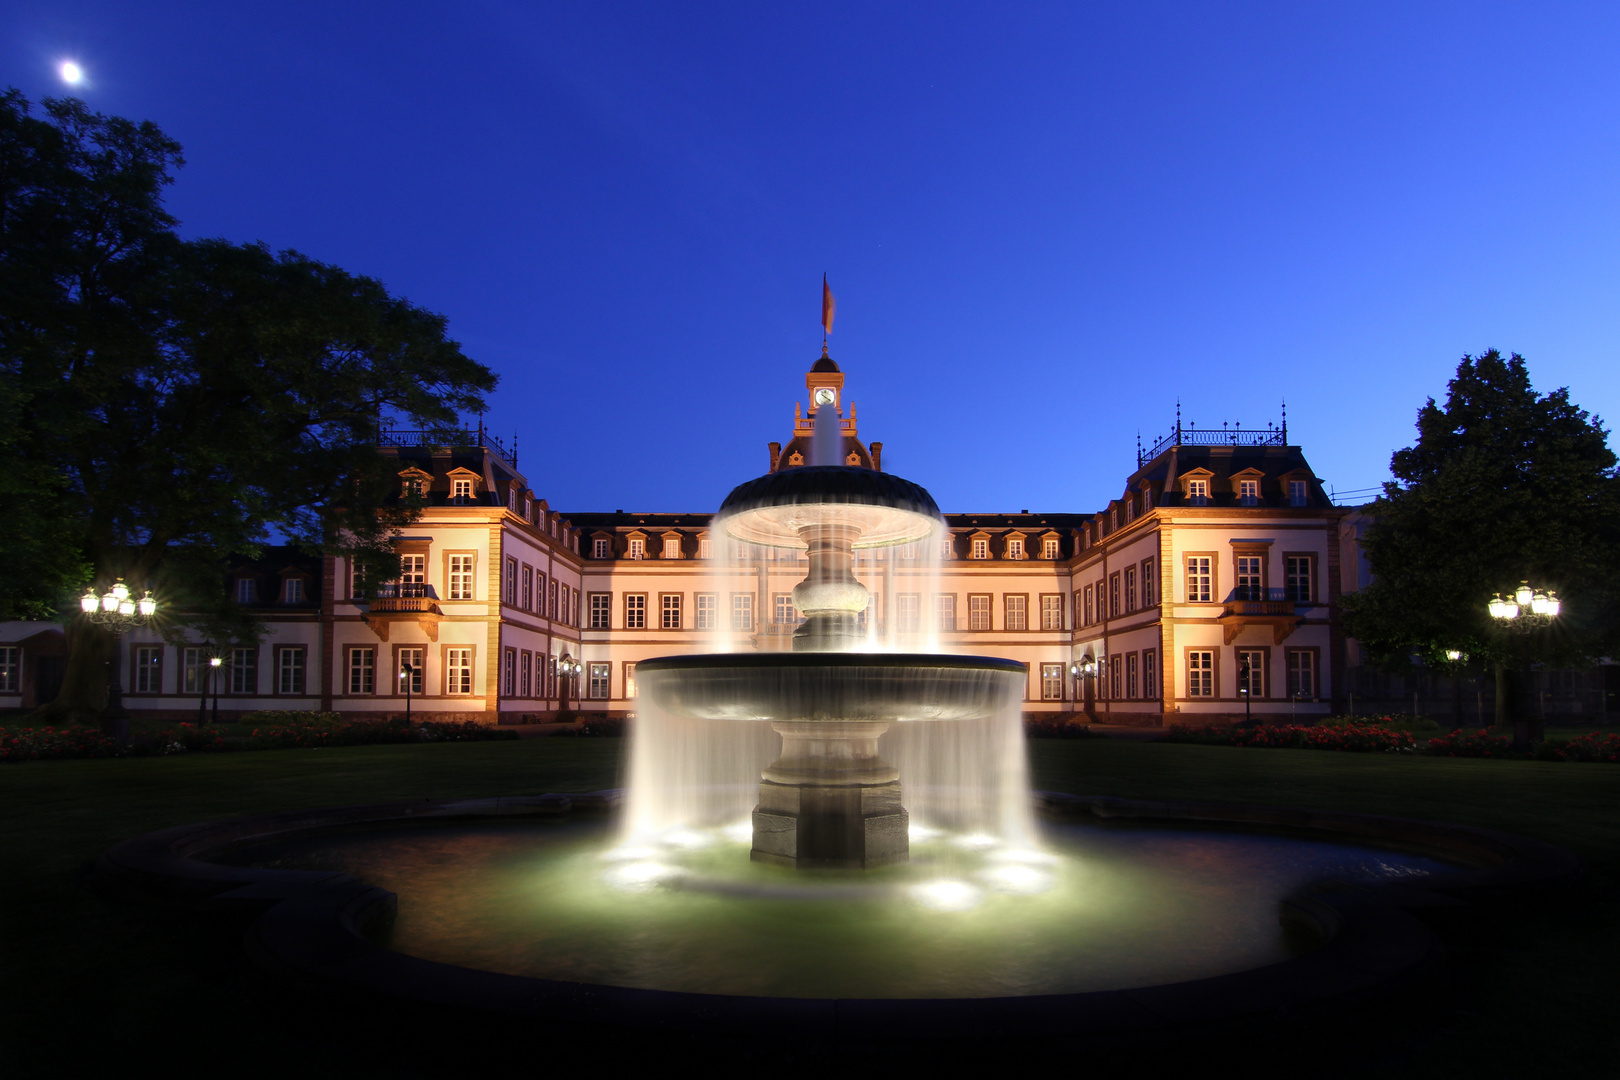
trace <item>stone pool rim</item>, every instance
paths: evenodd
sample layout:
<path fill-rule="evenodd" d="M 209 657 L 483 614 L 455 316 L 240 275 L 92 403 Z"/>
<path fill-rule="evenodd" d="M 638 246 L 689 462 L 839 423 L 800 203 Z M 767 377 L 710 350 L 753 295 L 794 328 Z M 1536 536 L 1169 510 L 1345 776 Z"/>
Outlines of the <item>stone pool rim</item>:
<path fill-rule="evenodd" d="M 209 854 L 244 843 L 359 825 L 511 818 L 554 819 L 615 809 L 620 791 L 581 794 L 432 799 L 276 813 L 175 827 L 126 840 L 103 852 L 94 869 L 98 882 L 120 894 L 211 913 L 232 913 L 252 919 L 243 940 L 249 967 L 284 990 L 396 1012 L 413 1007 L 495 1020 L 700 1035 L 759 1036 L 762 1032 L 793 1030 L 828 1041 L 1064 1038 L 1136 1035 L 1354 1007 L 1427 983 L 1443 969 L 1443 948 L 1433 932 L 1407 909 L 1465 904 L 1469 894 L 1569 877 L 1580 865 L 1573 855 L 1551 844 L 1493 830 L 1375 815 L 1220 803 L 1034 793 L 1042 815 L 1057 820 L 1086 818 L 1303 835 L 1416 851 L 1467 864 L 1439 874 L 1379 883 L 1321 882 L 1281 901 L 1280 918 L 1314 932 L 1323 943 L 1300 957 L 1252 969 L 1183 982 L 1129 989 L 995 998 L 857 999 L 752 997 L 618 987 L 504 974 L 421 959 L 377 945 L 366 932 L 397 911 L 397 895 L 343 873 L 237 867 L 204 861 Z"/>

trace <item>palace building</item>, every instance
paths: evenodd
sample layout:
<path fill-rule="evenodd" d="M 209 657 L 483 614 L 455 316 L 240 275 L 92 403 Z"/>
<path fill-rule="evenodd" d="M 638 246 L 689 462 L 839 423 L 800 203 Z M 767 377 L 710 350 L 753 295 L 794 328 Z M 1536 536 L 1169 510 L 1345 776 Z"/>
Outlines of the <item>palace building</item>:
<path fill-rule="evenodd" d="M 480 428 L 455 447 L 431 446 L 422 432 L 389 432 L 379 450 L 399 463 L 399 499 L 415 492 L 426 503 L 420 519 L 400 535 L 401 578 L 367 595 L 346 560 L 275 549 L 234 569 L 230 588 L 266 628 L 259 644 L 222 647 L 137 632 L 121 639 L 125 705 L 133 712 L 183 719 L 196 716 L 201 697 L 217 688 L 222 715 L 278 709 L 378 713 L 412 712 L 508 724 L 549 720 L 567 709 L 625 715 L 636 710 L 635 664 L 652 656 L 713 650 L 722 639 L 739 648 L 787 649 L 798 620 L 790 590 L 804 575 L 803 553 L 785 552 L 726 577 L 729 538 L 710 534 L 710 513 L 559 513 L 531 488 L 511 451 Z M 1008 657 L 1027 665 L 1026 713 L 1150 726 L 1258 715 L 1326 716 L 1343 696 L 1345 643 L 1336 619 L 1340 591 L 1357 588 L 1354 534 L 1282 427 L 1255 431 L 1181 429 L 1138 454 L 1115 499 L 1096 512 L 951 514 L 939 543 L 940 572 L 911 591 L 874 589 L 871 620 L 931 621 L 943 650 Z M 847 465 L 881 470 L 882 443 L 862 443 L 841 370 L 824 349 L 805 376 L 808 404 L 796 406 L 791 437 L 768 446 L 770 471 L 803 466 L 819 409 L 837 411 Z M 31 707 L 52 697 L 60 678 L 61 634 L 45 623 L 0 625 L 0 708 Z"/>

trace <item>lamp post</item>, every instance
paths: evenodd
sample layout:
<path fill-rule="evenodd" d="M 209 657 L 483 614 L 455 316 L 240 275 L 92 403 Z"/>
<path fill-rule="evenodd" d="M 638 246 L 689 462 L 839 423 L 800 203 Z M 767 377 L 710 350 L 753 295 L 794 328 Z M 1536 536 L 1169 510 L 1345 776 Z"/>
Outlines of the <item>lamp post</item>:
<path fill-rule="evenodd" d="M 80 599 L 81 611 L 88 620 L 104 628 L 115 636 L 115 646 L 109 668 L 108 702 L 100 717 L 103 731 L 121 741 L 128 740 L 129 714 L 122 703 L 121 668 L 122 636 L 130 630 L 149 625 L 158 610 L 158 604 L 149 590 L 137 601 L 122 578 L 118 578 L 113 586 L 100 596 L 90 587 Z"/>
<path fill-rule="evenodd" d="M 1498 725 L 1505 726 L 1511 721 L 1513 732 L 1513 744 L 1516 749 L 1529 749 L 1541 735 L 1541 724 L 1529 717 L 1528 712 L 1514 697 L 1527 693 L 1531 677 L 1531 636 L 1549 628 L 1561 613 L 1561 602 L 1554 591 L 1533 588 L 1527 581 L 1523 581 L 1511 594 L 1498 594 L 1487 603 L 1487 610 L 1501 629 L 1519 636 L 1520 646 L 1519 687 L 1513 686 L 1515 680 L 1506 663 L 1498 661 L 1496 668 Z"/>

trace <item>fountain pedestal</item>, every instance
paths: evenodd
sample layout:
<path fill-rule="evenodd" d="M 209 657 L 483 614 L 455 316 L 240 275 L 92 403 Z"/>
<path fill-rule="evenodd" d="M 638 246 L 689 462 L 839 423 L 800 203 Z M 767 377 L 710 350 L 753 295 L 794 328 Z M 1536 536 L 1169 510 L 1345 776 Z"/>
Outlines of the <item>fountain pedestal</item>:
<path fill-rule="evenodd" d="M 753 813 L 753 860 L 795 867 L 865 869 L 908 860 L 909 854 L 909 816 L 902 805 L 898 771 L 878 757 L 877 741 L 890 724 L 886 722 L 776 722 L 771 725 L 783 738 L 783 755 L 762 773 L 758 804 Z"/>

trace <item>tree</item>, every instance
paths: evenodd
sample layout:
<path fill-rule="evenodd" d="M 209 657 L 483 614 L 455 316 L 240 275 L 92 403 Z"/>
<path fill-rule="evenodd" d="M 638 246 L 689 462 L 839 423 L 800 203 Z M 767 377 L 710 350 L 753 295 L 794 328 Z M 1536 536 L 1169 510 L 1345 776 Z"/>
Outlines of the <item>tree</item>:
<path fill-rule="evenodd" d="M 6 459 L 34 496 L 25 521 L 9 523 L 6 607 L 13 613 L 72 609 L 72 593 L 92 578 L 121 577 L 159 592 L 168 608 L 226 640 L 248 640 L 258 629 L 225 591 L 226 568 L 279 533 L 307 549 L 357 555 L 377 578 L 397 567 L 390 539 L 416 508 L 384 509 L 381 496 L 399 484 L 375 446 L 384 417 L 401 416 L 423 429 L 448 428 L 462 412 L 480 409 L 496 378 L 445 336 L 445 319 L 390 294 L 381 284 L 294 253 L 222 241 L 181 239 L 160 198 L 181 160 L 179 146 L 152 125 L 92 114 L 82 102 L 46 100 L 42 119 L 15 90 L 0 98 L 0 411 L 8 410 Z M 69 656 L 62 694 L 48 711 L 60 720 L 91 718 L 103 702 L 108 636 L 74 615 L 68 626 Z"/>
<path fill-rule="evenodd" d="M 1620 479 L 1601 422 L 1570 402 L 1567 388 L 1540 396 L 1533 390 L 1524 359 L 1492 351 L 1462 358 L 1442 409 L 1431 397 L 1419 411 L 1417 444 L 1392 455 L 1393 480 L 1367 512 L 1372 520 L 1361 542 L 1374 579 L 1369 587 L 1345 599 L 1345 625 L 1374 663 L 1387 668 L 1405 666 L 1414 655 L 1427 664 L 1444 665 L 1446 650 L 1458 650 L 1498 671 L 1498 720 L 1510 719 L 1513 674 L 1533 660 L 1561 664 L 1582 664 L 1613 651 L 1620 636 L 1615 604 L 1620 586 Z M 1556 590 L 1565 603 L 1557 622 L 1530 633 L 1511 632 L 1496 624 L 1484 606 L 1492 594 L 1511 591 L 1523 580 Z"/>

